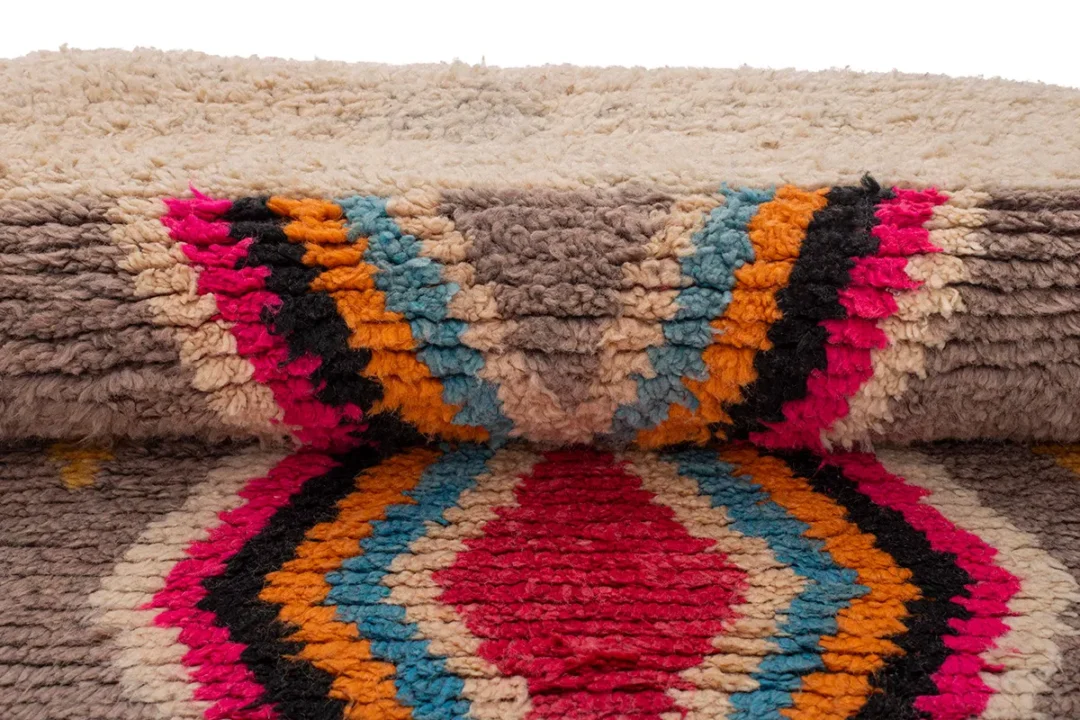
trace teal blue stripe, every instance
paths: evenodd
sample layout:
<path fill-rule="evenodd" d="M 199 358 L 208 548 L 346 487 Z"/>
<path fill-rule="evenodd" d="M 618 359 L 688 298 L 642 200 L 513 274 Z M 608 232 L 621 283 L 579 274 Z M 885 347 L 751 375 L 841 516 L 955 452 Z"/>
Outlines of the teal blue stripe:
<path fill-rule="evenodd" d="M 397 699 L 412 710 L 412 716 L 418 720 L 463 720 L 469 716 L 470 702 L 462 695 L 464 681 L 446 668 L 444 658 L 430 653 L 429 642 L 421 636 L 416 625 L 407 621 L 404 607 L 389 602 L 390 589 L 383 582 L 395 557 L 408 551 L 410 543 L 424 535 L 429 522 L 446 525 L 443 512 L 457 504 L 462 492 L 474 486 L 476 477 L 485 472 L 493 451 L 483 446 L 467 445 L 445 454 L 426 468 L 414 489 L 404 493 L 416 503 L 392 505 L 387 508 L 384 519 L 371 521 L 371 534 L 359 541 L 361 553 L 344 561 L 339 571 L 328 573 L 325 578 L 331 587 L 324 605 L 335 606 L 337 620 L 356 624 L 361 637 L 369 639 L 372 657 L 394 664 Z"/>
<path fill-rule="evenodd" d="M 730 698 L 735 710 L 731 720 L 786 720 L 779 711 L 793 704 L 792 693 L 798 691 L 803 675 L 823 669 L 821 638 L 837 633 L 836 614 L 855 598 L 866 594 L 870 589 L 857 583 L 858 573 L 836 564 L 821 541 L 804 536 L 809 526 L 790 515 L 787 510 L 771 500 L 768 493 L 749 476 L 736 475 L 734 466 L 719 460 L 716 453 L 703 450 L 690 450 L 665 454 L 665 458 L 677 464 L 679 473 L 697 481 L 701 493 L 711 497 L 713 507 L 724 507 L 738 533 L 765 539 L 776 558 L 808 581 L 803 590 L 792 602 L 772 641 L 779 647 L 779 652 L 765 657 L 752 677 L 760 683 L 757 691 L 734 693 Z"/>
<path fill-rule="evenodd" d="M 431 258 L 420 256 L 421 243 L 412 235 L 402 233 L 397 223 L 386 211 L 386 199 L 372 196 L 355 196 L 337 201 L 346 214 L 349 241 L 353 242 L 359 237 L 369 238 L 364 260 L 377 268 L 373 284 L 385 294 L 387 309 L 401 314 L 409 323 L 418 348 L 417 356 L 443 383 L 443 399 L 447 404 L 462 406 L 454 419 L 455 424 L 481 426 L 487 429 L 494 444 L 503 444 L 513 424 L 503 413 L 494 385 L 476 375 L 484 364 L 483 355 L 463 344 L 460 338 L 467 326 L 466 322 L 448 318 L 448 302 L 461 288 L 455 283 L 445 282 L 442 277 L 443 265 Z"/>
<path fill-rule="evenodd" d="M 680 259 L 680 271 L 694 282 L 676 295 L 678 308 L 672 320 L 661 323 L 666 344 L 646 351 L 657 376 L 650 378 L 636 376 L 638 395 L 637 401 L 617 408 L 613 424 L 613 435 L 620 440 L 632 440 L 637 430 L 654 427 L 667 418 L 670 405 L 678 404 L 696 411 L 699 402 L 681 381 L 683 377 L 700 380 L 708 379 L 708 372 L 702 353 L 715 340 L 710 322 L 723 314 L 730 302 L 735 284 L 734 272 L 755 258 L 747 227 L 761 205 L 774 197 L 774 190 L 747 189 L 733 191 L 726 188 L 721 189 L 726 201 L 712 211 L 703 228 L 691 237 L 695 252 Z"/>

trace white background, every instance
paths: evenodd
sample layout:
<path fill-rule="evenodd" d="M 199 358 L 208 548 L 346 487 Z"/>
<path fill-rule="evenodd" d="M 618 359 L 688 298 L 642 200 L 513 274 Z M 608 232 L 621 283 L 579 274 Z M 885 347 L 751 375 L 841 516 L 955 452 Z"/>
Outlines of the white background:
<path fill-rule="evenodd" d="M 150 0 L 138 2 L 2 0 L 0 18 L 0 58 L 12 58 L 40 49 L 156 47 L 162 49 L 193 49 L 215 54 L 398 63 L 460 61 L 508 67 L 547 64 L 737 67 L 741 65 L 812 70 L 839 67 L 873 71 L 895 70 L 1028 80 L 1080 87 L 1080 3 L 1073 0 L 1007 2 L 949 2 L 945 0 L 864 0 L 860 2 L 753 0 L 589 2 L 585 0 L 506 0 L 498 2 L 391 0 L 264 0 L 258 3 Z"/>

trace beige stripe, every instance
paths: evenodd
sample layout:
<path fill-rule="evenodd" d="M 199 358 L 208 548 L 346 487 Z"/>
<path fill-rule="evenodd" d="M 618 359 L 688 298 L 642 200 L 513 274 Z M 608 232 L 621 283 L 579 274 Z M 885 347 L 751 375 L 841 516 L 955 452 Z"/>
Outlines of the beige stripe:
<path fill-rule="evenodd" d="M 452 297 L 448 304 L 448 313 L 449 317 L 471 323 L 476 323 L 497 320 L 504 320 L 499 310 L 494 294 L 495 283 L 488 283 L 477 285 L 462 285 L 461 290 Z"/>
<path fill-rule="evenodd" d="M 496 385 L 503 412 L 515 425 L 510 434 L 515 437 L 525 437 L 534 442 L 561 444 L 588 443 L 596 434 L 608 431 L 617 406 L 636 399 L 636 383 L 626 376 L 618 383 L 605 384 L 598 382 L 589 387 L 589 396 L 570 411 L 563 410 L 555 394 L 544 385 L 543 380 L 528 365 L 524 353 L 513 352 L 505 354 L 485 356 L 485 364 L 479 373 L 479 377 Z"/>
<path fill-rule="evenodd" d="M 987 663 L 1003 666 L 1004 672 L 982 672 L 982 680 L 995 691 L 982 717 L 986 720 L 1013 720 L 1017 718 L 1057 720 L 1035 710 L 1039 695 L 1047 691 L 1062 660 L 1062 651 L 1052 638 L 1078 634 L 1060 618 L 1080 599 L 1080 587 L 1064 566 L 1041 548 L 1036 537 L 1015 527 L 1006 517 L 979 503 L 978 493 L 964 488 L 951 479 L 943 466 L 918 452 L 893 450 L 880 452 L 878 458 L 889 471 L 931 492 L 923 501 L 931 505 L 957 526 L 978 536 L 997 550 L 994 562 L 1021 580 L 1021 589 L 1009 602 L 1010 617 L 1004 619 L 1011 629 L 981 656 Z"/>
<path fill-rule="evenodd" d="M 252 380 L 254 370 L 249 361 L 236 355 L 235 342 L 223 341 L 222 337 L 228 334 L 232 325 L 214 317 L 218 312 L 213 295 L 199 295 L 197 288 L 197 273 L 160 219 L 168 211 L 162 199 L 144 200 L 127 197 L 118 201 L 117 206 L 107 211 L 112 241 L 128 253 L 121 267 L 135 274 L 136 297 L 148 298 L 155 324 L 175 329 L 181 366 L 193 371 L 192 388 L 200 393 L 206 393 L 206 404 L 221 417 L 222 424 L 241 432 L 269 438 L 281 438 L 287 427 L 273 422 L 282 416 L 270 388 Z"/>
<path fill-rule="evenodd" d="M 661 347 L 667 342 L 663 334 L 663 329 L 659 323 L 647 322 L 632 318 L 618 318 L 605 326 L 601 342 L 602 347 L 615 351 L 643 350 L 652 347 Z"/>
<path fill-rule="evenodd" d="M 988 199 L 985 194 L 961 191 L 950 196 L 945 203 L 934 208 L 934 215 L 927 223 L 931 240 L 942 252 L 909 256 L 905 269 L 909 277 L 923 283 L 919 288 L 896 296 L 898 311 L 880 324 L 888 339 L 886 348 L 871 350 L 873 374 L 848 401 L 849 412 L 821 435 L 826 446 L 838 445 L 847 448 L 870 445 L 871 438 L 887 432 L 886 425 L 893 420 L 893 403 L 905 395 L 911 376 L 926 377 L 926 346 L 941 345 L 949 339 L 942 325 L 932 326 L 930 320 L 936 316 L 948 318 L 965 310 L 960 293 L 953 285 L 965 281 L 967 274 L 963 262 L 956 254 L 959 250 L 969 255 L 980 249 L 977 244 L 966 240 L 981 225 L 983 211 L 975 205 Z"/>
<path fill-rule="evenodd" d="M 382 582 L 391 589 L 388 601 L 404 608 L 407 622 L 416 624 L 420 636 L 429 641 L 430 652 L 445 658 L 446 668 L 464 679 L 463 693 L 471 702 L 471 716 L 477 720 L 517 720 L 528 715 L 531 709 L 526 678 L 518 676 L 506 677 L 493 665 L 479 656 L 480 639 L 473 635 L 454 608 L 437 600 L 443 591 L 432 575 L 437 571 L 452 566 L 458 553 L 466 551 L 465 539 L 482 537 L 484 525 L 497 517 L 495 509 L 516 506 L 515 489 L 523 476 L 531 472 L 540 457 L 534 453 L 511 447 L 498 452 L 487 463 L 488 471 L 476 477 L 476 486 L 462 492 L 457 504 L 443 512 L 443 522 L 427 522 L 425 534 L 410 544 L 409 551 L 396 556 Z"/>
<path fill-rule="evenodd" d="M 237 494 L 251 479 L 266 474 L 284 456 L 279 453 L 250 452 L 224 458 L 191 493 L 181 508 L 150 524 L 87 601 L 95 610 L 94 622 L 115 633 L 113 665 L 117 668 L 122 688 L 131 699 L 151 704 L 159 717 L 165 720 L 180 718 L 200 718 L 211 703 L 194 700 L 195 684 L 181 660 L 189 648 L 178 641 L 180 629 L 157 627 L 153 621 L 161 610 L 144 608 L 161 589 L 175 564 L 186 557 L 186 549 L 191 543 L 208 539 L 212 529 L 220 525 L 219 515 L 240 506 L 245 501 Z"/>
<path fill-rule="evenodd" d="M 599 346 L 590 350 L 601 353 L 595 380 L 585 389 L 585 397 L 571 408 L 564 408 L 557 394 L 549 388 L 543 375 L 530 365 L 526 353 L 510 349 L 508 339 L 521 327 L 519 320 L 501 318 L 492 283 L 474 284 L 475 268 L 464 260 L 472 244 L 447 217 L 437 216 L 441 196 L 435 191 L 424 189 L 389 199 L 387 209 L 402 230 L 421 239 L 421 255 L 445 262 L 442 279 L 459 283 L 460 289 L 449 301 L 448 316 L 470 323 L 460 338 L 463 344 L 483 353 L 485 363 L 478 376 L 496 386 L 503 413 L 515 424 L 511 435 L 549 444 L 586 443 L 610 431 L 614 413 L 620 405 L 633 403 L 637 398 L 637 383 L 633 376 L 656 376 L 645 350 L 665 343 L 660 322 L 675 316 L 677 288 L 691 283 L 682 273 L 677 259 L 693 251 L 691 237 L 703 227 L 708 213 L 720 203 L 719 197 L 698 195 L 677 199 L 663 218 L 662 227 L 647 241 L 645 260 L 623 265 L 622 289 L 619 293 L 620 317 L 598 319 Z"/>
<path fill-rule="evenodd" d="M 702 493 L 696 481 L 680 474 L 675 464 L 661 460 L 653 453 L 633 451 L 623 455 L 629 462 L 628 469 L 640 478 L 644 489 L 655 495 L 655 502 L 671 508 L 677 519 L 692 536 L 716 541 L 709 551 L 725 553 L 730 561 L 746 572 L 748 585 L 743 602 L 733 607 L 736 619 L 712 642 L 718 652 L 705 658 L 701 664 L 680 674 L 697 688 L 692 691 L 671 690 L 670 694 L 680 706 L 691 712 L 686 717 L 700 720 L 725 718 L 731 711 L 730 694 L 756 690 L 760 684 L 751 676 L 759 667 L 762 658 L 778 649 L 768 638 L 776 633 L 792 600 L 804 589 L 805 579 L 777 559 L 764 539 L 745 536 L 731 527 L 732 521 L 723 507 L 713 507 L 710 498 Z"/>
<path fill-rule="evenodd" d="M 640 287 L 635 287 L 617 293 L 621 317 L 633 318 L 645 321 L 661 321 L 673 319 L 679 307 L 677 300 L 680 291 L 676 289 L 664 290 L 657 290 Z"/>

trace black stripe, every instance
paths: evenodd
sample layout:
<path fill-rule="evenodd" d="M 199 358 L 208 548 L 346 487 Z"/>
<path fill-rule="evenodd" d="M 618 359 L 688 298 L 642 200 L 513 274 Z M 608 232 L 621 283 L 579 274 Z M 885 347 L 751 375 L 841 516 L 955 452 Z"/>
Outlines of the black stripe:
<path fill-rule="evenodd" d="M 816 213 L 809 224 L 787 285 L 776 293 L 776 300 L 782 316 L 766 333 L 773 349 L 757 353 L 753 364 L 758 378 L 743 389 L 744 402 L 727 409 L 733 423 L 729 437 L 742 438 L 751 432 L 765 429 L 762 423 L 783 421 L 782 408 L 787 402 L 805 397 L 808 377 L 814 369 L 825 369 L 827 332 L 820 324 L 822 320 L 847 317 L 839 298 L 839 291 L 849 283 L 853 259 L 877 253 L 878 242 L 870 233 L 878 221 L 874 214 L 877 203 L 889 196 L 867 175 L 861 187 L 835 187 L 827 195 L 827 205 Z"/>
<path fill-rule="evenodd" d="M 356 475 L 377 464 L 381 456 L 374 449 L 364 448 L 351 453 L 326 474 L 308 480 L 289 501 L 275 512 L 265 527 L 230 559 L 223 573 L 202 582 L 208 594 L 198 604 L 199 608 L 215 614 L 217 624 L 227 628 L 231 639 L 246 646 L 240 657 L 265 690 L 262 700 L 274 705 L 282 717 L 299 720 L 340 720 L 346 703 L 328 696 L 334 676 L 306 662 L 287 658 L 302 651 L 303 643 L 284 640 L 297 629 L 276 619 L 281 606 L 258 599 L 268 574 L 277 570 L 293 556 L 309 529 L 319 523 L 333 520 L 337 514 L 336 503 L 354 489 Z"/>
<path fill-rule="evenodd" d="M 285 338 L 292 359 L 311 353 L 323 360 L 311 378 L 317 387 L 316 398 L 325 404 L 338 407 L 351 403 L 359 406 L 366 413 L 375 401 L 383 397 L 380 383 L 360 375 L 372 358 L 369 350 L 351 348 L 348 343 L 351 331 L 337 310 L 335 300 L 327 292 L 310 290 L 310 283 L 327 268 L 320 266 L 308 266 L 302 261 L 306 251 L 302 244 L 290 242 L 283 229 L 288 219 L 277 215 L 267 207 L 268 197 L 238 199 L 223 218 L 231 223 L 230 234 L 234 239 L 255 238 L 246 257 L 238 262 L 238 267 L 265 266 L 271 271 L 265 286 L 283 301 L 277 311 L 263 318 L 271 331 Z"/>
<path fill-rule="evenodd" d="M 899 511 L 876 504 L 857 489 L 857 485 L 845 476 L 841 469 L 833 465 L 822 465 L 820 458 L 809 453 L 781 454 L 795 474 L 808 480 L 814 490 L 830 497 L 846 509 L 849 520 L 857 525 L 861 532 L 875 536 L 877 547 L 891 555 L 898 564 L 912 571 L 911 582 L 919 588 L 921 598 L 905 603 L 910 616 L 903 620 L 908 632 L 889 639 L 904 651 L 905 655 L 886 658 L 884 667 L 871 676 L 871 685 L 880 692 L 873 693 L 856 718 L 890 720 L 914 719 L 924 717 L 913 705 L 916 697 L 940 694 L 931 677 L 951 653 L 943 638 L 953 633 L 948 624 L 952 618 L 969 619 L 972 615 L 963 607 L 951 601 L 953 597 L 970 597 L 966 586 L 973 581 L 969 574 L 957 565 L 955 554 L 934 550 L 925 535 L 911 526 Z"/>

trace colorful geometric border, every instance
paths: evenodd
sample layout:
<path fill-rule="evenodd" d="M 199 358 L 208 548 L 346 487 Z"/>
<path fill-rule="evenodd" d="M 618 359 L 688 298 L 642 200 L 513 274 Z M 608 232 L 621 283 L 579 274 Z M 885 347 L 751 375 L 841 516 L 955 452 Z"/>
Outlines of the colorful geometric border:
<path fill-rule="evenodd" d="M 180 657 L 183 679 L 132 670 L 128 692 L 145 695 L 147 678 L 169 679 L 171 716 L 218 718 L 463 718 L 647 717 L 816 718 L 965 718 L 1013 707 L 1017 683 L 1045 687 L 1054 665 L 1047 628 L 1061 629 L 1066 596 L 1080 599 L 1075 581 L 1035 545 L 1023 545 L 1027 561 L 1045 569 L 1036 575 L 990 543 L 1024 541 L 927 460 L 910 453 L 887 456 L 887 463 L 912 471 L 917 483 L 897 476 L 868 454 L 766 454 L 749 446 L 616 455 L 590 450 L 537 452 L 513 446 L 498 450 L 467 444 L 453 450 L 414 449 L 383 460 L 369 450 L 334 458 L 306 452 L 289 457 L 230 496 L 219 493 L 220 518 L 175 561 L 162 588 L 135 614 L 115 598 L 109 622 L 124 625 L 125 658 Z M 1011 644 L 1034 642 L 1046 652 L 1017 655 Z M 139 569 L 129 563 L 117 567 L 118 579 Z"/>
<path fill-rule="evenodd" d="M 341 451 L 363 435 L 501 443 L 519 437 L 554 445 L 594 442 L 651 447 L 745 436 L 766 447 L 821 449 L 828 430 L 848 415 L 849 402 L 874 375 L 874 352 L 890 345 L 882 323 L 898 311 L 897 297 L 921 286 L 907 271 L 910 257 L 937 252 L 925 225 L 946 197 L 932 190 L 882 189 L 869 179 L 861 186 L 807 191 L 789 186 L 679 198 L 651 192 L 464 191 L 385 198 L 357 196 L 331 201 L 279 197 L 169 200 L 164 222 L 197 272 L 198 293 L 211 298 L 255 380 L 271 388 L 283 424 L 307 446 Z"/>

